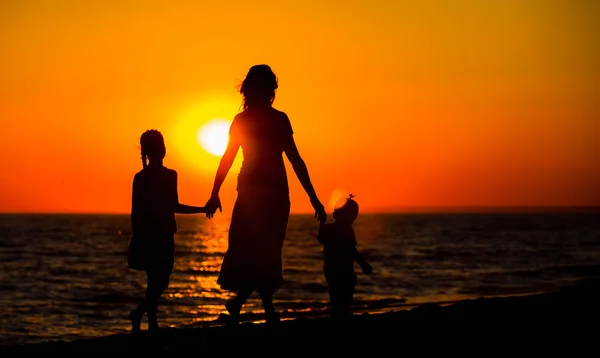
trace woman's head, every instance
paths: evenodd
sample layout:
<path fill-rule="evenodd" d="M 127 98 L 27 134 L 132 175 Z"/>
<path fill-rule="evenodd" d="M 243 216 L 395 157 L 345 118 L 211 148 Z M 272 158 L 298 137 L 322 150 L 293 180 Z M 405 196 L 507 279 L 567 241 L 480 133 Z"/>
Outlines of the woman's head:
<path fill-rule="evenodd" d="M 251 67 L 246 77 L 242 83 L 240 88 L 240 92 L 243 96 L 243 108 L 244 110 L 250 107 L 261 106 L 270 106 L 273 102 L 275 98 L 275 93 L 278 86 L 278 81 L 276 76 L 268 65 L 263 64 L 257 65 Z"/>
<path fill-rule="evenodd" d="M 165 157 L 166 153 L 166 149 L 163 136 L 159 131 L 154 129 L 150 129 L 143 133 L 140 139 L 141 155 L 143 166 L 145 169 L 147 165 L 147 159 L 154 160 L 161 160 Z"/>

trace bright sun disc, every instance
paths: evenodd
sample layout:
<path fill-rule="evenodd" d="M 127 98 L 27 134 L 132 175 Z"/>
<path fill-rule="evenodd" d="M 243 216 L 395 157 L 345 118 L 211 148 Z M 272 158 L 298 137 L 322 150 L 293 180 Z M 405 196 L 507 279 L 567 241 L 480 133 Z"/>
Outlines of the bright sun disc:
<path fill-rule="evenodd" d="M 216 119 L 210 121 L 201 127 L 199 129 L 197 133 L 197 140 L 203 149 L 212 154 L 218 156 L 223 155 L 227 146 L 229 137 L 228 134 L 231 123 L 230 121 L 223 119 Z"/>

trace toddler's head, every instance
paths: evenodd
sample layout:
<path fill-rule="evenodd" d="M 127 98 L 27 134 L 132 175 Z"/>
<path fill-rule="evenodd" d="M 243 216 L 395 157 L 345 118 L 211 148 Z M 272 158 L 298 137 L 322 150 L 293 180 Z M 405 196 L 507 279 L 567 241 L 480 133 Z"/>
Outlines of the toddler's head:
<path fill-rule="evenodd" d="M 357 202 L 353 199 L 355 195 L 350 194 L 348 198 L 343 198 L 339 200 L 333 212 L 333 217 L 337 222 L 345 224 L 350 225 L 355 221 L 358 215 L 359 211 L 359 207 Z"/>

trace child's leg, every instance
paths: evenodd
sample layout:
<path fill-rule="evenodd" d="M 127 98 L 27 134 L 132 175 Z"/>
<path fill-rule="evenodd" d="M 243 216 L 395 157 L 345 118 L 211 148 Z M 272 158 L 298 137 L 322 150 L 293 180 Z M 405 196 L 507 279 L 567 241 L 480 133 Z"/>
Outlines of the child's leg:
<path fill-rule="evenodd" d="M 337 313 L 340 309 L 340 301 L 339 288 L 338 281 L 336 276 L 332 274 L 326 274 L 326 280 L 328 285 L 328 289 L 330 305 L 331 315 L 337 315 Z"/>
<path fill-rule="evenodd" d="M 149 329 L 153 330 L 158 329 L 157 310 L 158 300 L 162 294 L 168 287 L 172 270 L 172 264 L 165 264 L 149 270 L 147 275 L 148 279 L 148 283 L 144 300 L 144 304 L 148 315 Z"/>
<path fill-rule="evenodd" d="M 344 313 L 350 313 L 352 307 L 353 299 L 353 295 L 355 291 L 356 275 L 351 275 L 344 279 L 343 288 L 342 292 L 340 294 L 340 301 L 341 311 Z"/>
<path fill-rule="evenodd" d="M 149 291 L 153 290 L 151 284 L 150 286 L 151 278 L 150 272 L 146 271 L 147 276 L 145 297 L 142 300 L 138 307 L 131 311 L 128 316 L 131 322 L 132 326 L 132 333 L 139 333 L 141 329 L 141 321 L 145 313 L 147 313 L 149 301 L 148 298 L 151 294 Z"/>
<path fill-rule="evenodd" d="M 145 300 L 142 300 L 142 301 L 138 307 L 130 312 L 128 316 L 131 322 L 132 326 L 132 333 L 136 334 L 140 332 L 141 328 L 141 321 L 147 309 L 146 310 Z"/>
<path fill-rule="evenodd" d="M 328 279 L 332 314 L 335 317 L 343 317 L 350 314 L 352 303 L 355 283 L 357 278 L 354 274 L 353 276 L 345 274 L 339 274 Z"/>

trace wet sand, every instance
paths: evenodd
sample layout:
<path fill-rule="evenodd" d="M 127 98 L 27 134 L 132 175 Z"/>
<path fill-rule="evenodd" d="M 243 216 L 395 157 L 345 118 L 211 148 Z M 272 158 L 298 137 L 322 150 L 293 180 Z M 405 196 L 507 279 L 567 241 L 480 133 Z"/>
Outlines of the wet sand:
<path fill-rule="evenodd" d="M 283 321 L 272 327 L 263 323 L 243 323 L 237 326 L 216 325 L 209 327 L 166 328 L 159 336 L 143 333 L 138 336 L 123 334 L 65 342 L 51 342 L 33 345 L 0 346 L 0 353 L 53 352 L 120 352 L 147 354 L 184 352 L 193 355 L 217 354 L 221 355 L 242 354 L 252 356 L 337 356 L 342 353 L 352 356 L 403 356 L 407 349 L 424 353 L 430 350 L 459 351 L 476 351 L 481 356 L 495 355 L 496 350 L 533 348 L 537 352 L 545 351 L 558 353 L 556 349 L 568 349 L 572 356 L 578 350 L 595 349 L 588 354 L 595 355 L 600 329 L 600 280 L 587 280 L 558 291 L 532 295 L 489 298 L 462 301 L 446 306 L 427 304 L 410 309 L 381 313 L 362 313 L 344 321 L 334 321 L 326 317 L 304 317 Z"/>

